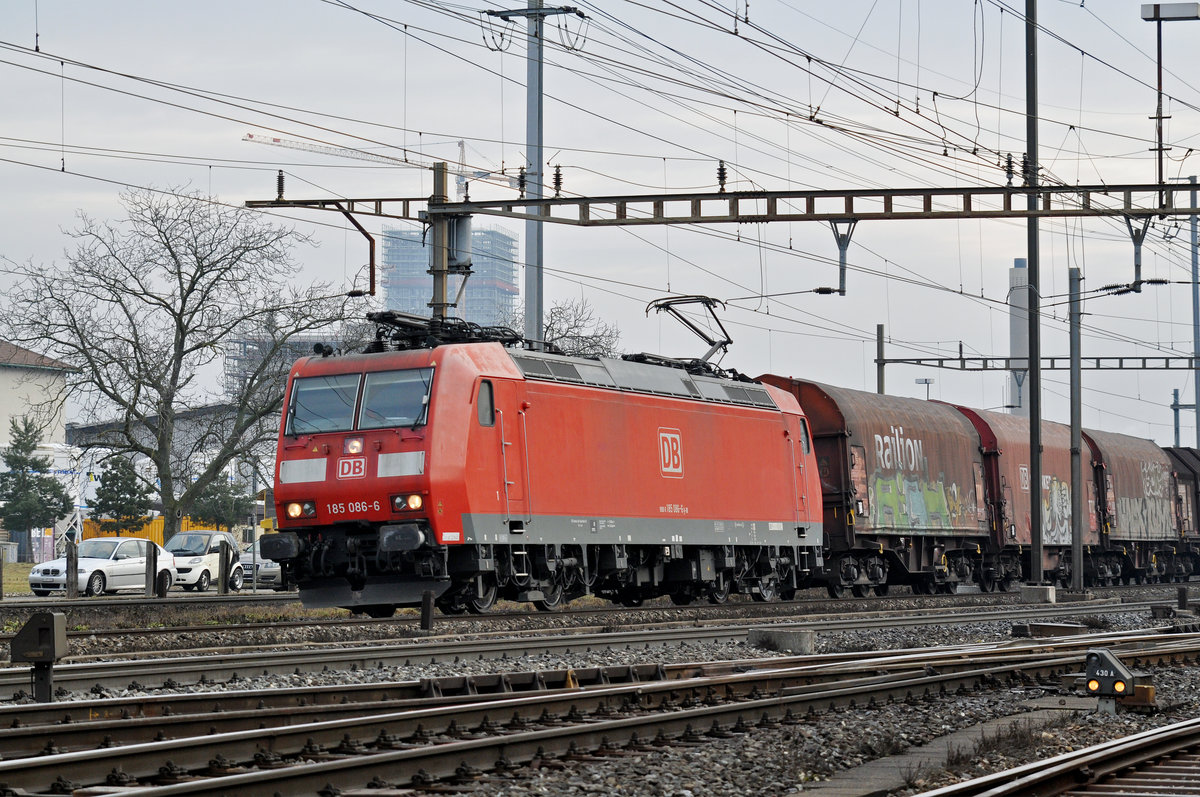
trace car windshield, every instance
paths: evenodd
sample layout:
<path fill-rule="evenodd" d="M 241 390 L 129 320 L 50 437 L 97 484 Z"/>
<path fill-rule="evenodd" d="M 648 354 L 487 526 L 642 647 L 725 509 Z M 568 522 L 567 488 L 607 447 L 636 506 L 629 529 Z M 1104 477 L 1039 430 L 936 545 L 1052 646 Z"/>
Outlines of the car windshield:
<path fill-rule="evenodd" d="M 77 554 L 79 558 L 86 558 L 109 559 L 112 555 L 117 546 L 119 541 L 110 539 L 91 539 L 83 542 L 78 546 Z"/>
<path fill-rule="evenodd" d="M 207 553 L 208 543 L 208 535 L 186 533 L 173 536 L 166 545 L 166 549 L 173 553 L 177 553 L 197 555 L 203 555 Z"/>

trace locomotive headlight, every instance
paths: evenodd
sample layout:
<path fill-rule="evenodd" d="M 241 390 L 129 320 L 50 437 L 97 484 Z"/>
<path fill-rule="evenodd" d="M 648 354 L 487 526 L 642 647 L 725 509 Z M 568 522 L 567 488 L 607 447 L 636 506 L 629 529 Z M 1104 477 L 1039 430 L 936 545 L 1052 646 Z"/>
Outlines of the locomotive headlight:
<path fill-rule="evenodd" d="M 393 510 L 398 512 L 405 511 L 416 511 L 422 509 L 423 505 L 423 499 L 421 495 L 416 494 L 392 496 L 392 502 Z"/>
<path fill-rule="evenodd" d="M 344 439 L 343 454 L 361 454 L 364 449 L 364 438 L 360 436 L 355 437 L 349 437 Z"/>
<path fill-rule="evenodd" d="M 305 517 L 314 517 L 316 514 L 315 504 L 309 500 L 302 502 L 291 502 L 286 505 L 286 513 L 289 518 L 295 519 Z"/>

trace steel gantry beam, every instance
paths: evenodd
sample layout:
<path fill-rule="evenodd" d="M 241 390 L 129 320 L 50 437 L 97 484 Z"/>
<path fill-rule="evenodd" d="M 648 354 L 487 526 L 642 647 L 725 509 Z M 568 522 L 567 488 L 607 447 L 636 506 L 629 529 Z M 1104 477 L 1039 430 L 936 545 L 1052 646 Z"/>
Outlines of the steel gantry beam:
<path fill-rule="evenodd" d="M 1028 367 L 1028 358 L 1018 357 L 950 357 L 946 358 L 876 358 L 876 364 L 882 366 L 903 364 L 973 372 L 1022 370 Z M 1198 360 L 1192 356 L 1109 356 L 1081 358 L 1080 367 L 1085 370 L 1194 370 Z M 1044 356 L 1040 358 L 1041 370 L 1070 370 L 1070 356 Z"/>
<path fill-rule="evenodd" d="M 535 199 L 529 198 L 463 202 L 432 202 L 428 197 L 286 200 L 282 198 L 246 202 L 252 208 L 301 208 L 350 212 L 377 217 L 430 222 L 441 216 L 489 215 L 579 226 L 624 226 L 660 224 L 756 223 L 782 221 L 851 222 L 926 219 L 1018 219 L 1036 217 L 1120 217 L 1140 219 L 1163 215 L 1192 215 L 1200 211 L 1190 199 L 1190 188 L 1152 184 L 1123 185 L 883 189 L 722 192 Z M 1036 207 L 1019 207 L 1017 201 L 1034 192 L 1039 197 Z M 1161 190 L 1164 197 L 1162 207 L 1158 197 Z"/>

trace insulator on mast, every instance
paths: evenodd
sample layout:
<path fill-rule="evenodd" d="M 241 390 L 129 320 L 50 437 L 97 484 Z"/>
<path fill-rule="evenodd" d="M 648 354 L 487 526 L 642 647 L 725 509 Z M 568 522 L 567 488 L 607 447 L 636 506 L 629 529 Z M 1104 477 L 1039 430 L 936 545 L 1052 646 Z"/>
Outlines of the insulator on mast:
<path fill-rule="evenodd" d="M 556 198 L 560 197 L 563 184 L 563 181 L 561 165 L 556 165 L 554 170 L 553 181 L 554 192 Z"/>
<path fill-rule="evenodd" d="M 727 170 L 724 161 L 720 159 L 717 170 L 717 176 L 719 188 L 719 193 L 724 193 L 727 179 Z"/>
<path fill-rule="evenodd" d="M 526 187 L 526 170 L 524 166 L 519 167 L 518 182 L 519 198 L 524 198 Z"/>
<path fill-rule="evenodd" d="M 281 168 L 277 173 L 277 201 L 284 201 L 284 173 Z"/>

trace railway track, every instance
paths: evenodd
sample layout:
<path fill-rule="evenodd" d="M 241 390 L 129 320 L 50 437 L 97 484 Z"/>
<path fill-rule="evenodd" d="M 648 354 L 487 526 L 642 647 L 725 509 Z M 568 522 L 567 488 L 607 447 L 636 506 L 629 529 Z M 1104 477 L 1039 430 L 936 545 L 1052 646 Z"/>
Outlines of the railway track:
<path fill-rule="evenodd" d="M 1018 645 L 981 645 L 863 657 L 863 653 L 758 661 L 746 672 L 747 662 L 677 665 L 654 680 L 562 686 L 546 690 L 446 696 L 431 684 L 387 685 L 384 700 L 364 689 L 368 700 L 301 705 L 299 693 L 277 696 L 278 705 L 246 707 L 254 695 L 207 695 L 192 702 L 221 700 L 220 706 L 192 713 L 111 719 L 116 704 L 63 704 L 71 719 L 56 725 L 37 724 L 0 731 L 0 747 L 28 757 L 0 761 L 0 782 L 31 793 L 108 785 L 134 789 L 139 794 L 300 794 L 391 783 L 394 787 L 431 786 L 440 790 L 457 779 L 471 780 L 490 770 L 501 778 L 523 764 L 559 757 L 620 756 L 659 746 L 689 746 L 803 721 L 814 712 L 870 703 L 917 702 L 936 696 L 1075 678 L 1087 647 L 1101 642 L 1142 662 L 1194 661 L 1200 653 L 1200 641 L 1189 635 L 1128 634 Z"/>
<path fill-rule="evenodd" d="M 1015 797 L 1034 794 L 1044 797 L 1078 797 L 1119 794 L 1128 797 L 1161 797 L 1165 795 L 1186 795 L 1200 793 L 1200 719 L 1192 719 L 1100 744 L 1052 758 L 928 792 L 922 797 Z"/>
<path fill-rule="evenodd" d="M 678 644 L 703 640 L 745 642 L 751 631 L 766 629 L 778 631 L 812 630 L 816 633 L 889 627 L 917 627 L 947 623 L 1006 622 L 1121 612 L 1144 613 L 1162 601 L 1137 601 L 1128 603 L 1065 604 L 1050 606 L 1011 606 L 966 610 L 957 607 L 914 615 L 909 612 L 875 612 L 849 617 L 764 624 L 695 619 L 654 623 L 651 628 L 623 629 L 613 626 L 572 628 L 569 633 L 514 635 L 511 631 L 478 633 L 466 640 L 437 637 L 412 637 L 373 640 L 364 644 L 302 642 L 276 645 L 264 652 L 262 642 L 243 647 L 224 645 L 211 648 L 192 648 L 178 654 L 146 651 L 71 656 L 54 668 L 56 686 L 74 692 L 93 688 L 124 689 L 134 682 L 143 687 L 175 688 L 200 682 L 220 682 L 251 675 L 319 671 L 325 669 L 363 669 L 467 659 L 501 659 L 548 652 L 563 655 L 578 651 Z M 0 694 L 12 694 L 30 684 L 30 667 L 9 666 L 0 668 Z"/>

